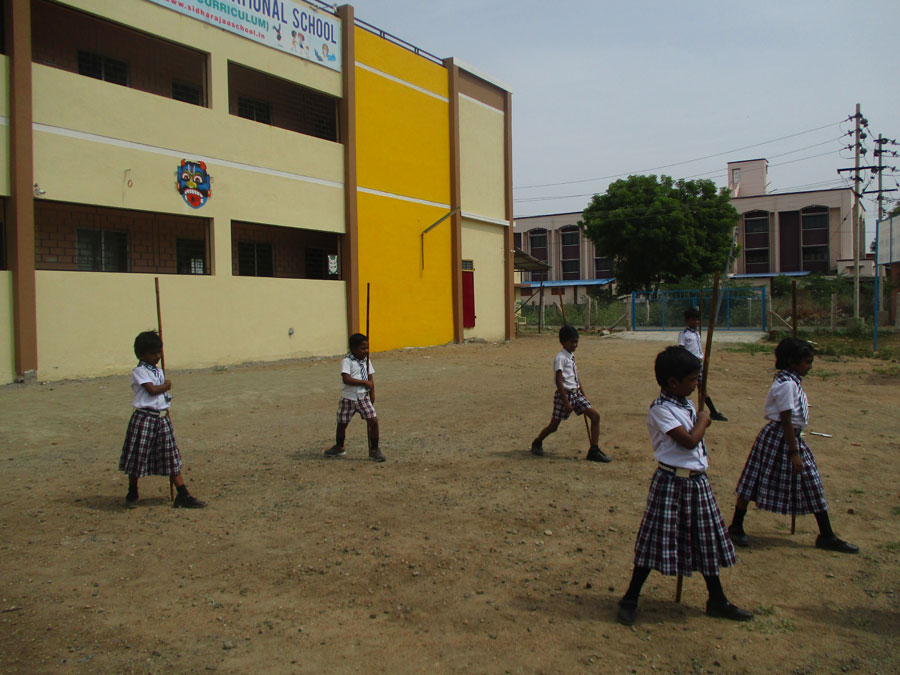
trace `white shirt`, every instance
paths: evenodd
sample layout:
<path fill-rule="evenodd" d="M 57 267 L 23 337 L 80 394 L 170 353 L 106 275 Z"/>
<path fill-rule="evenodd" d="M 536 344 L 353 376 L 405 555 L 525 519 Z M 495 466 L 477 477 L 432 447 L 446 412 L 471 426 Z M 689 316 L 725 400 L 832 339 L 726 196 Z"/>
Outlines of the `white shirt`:
<path fill-rule="evenodd" d="M 699 359 L 703 361 L 703 352 L 699 330 L 695 329 L 685 328 L 679 333 L 678 344 L 684 347 Z"/>
<path fill-rule="evenodd" d="M 341 370 L 342 374 L 347 373 L 351 378 L 359 380 L 368 380 L 368 376 L 366 373 L 366 359 L 358 360 L 350 353 L 342 359 Z M 350 400 L 359 400 L 367 398 L 369 391 L 365 386 L 344 384 L 342 392 L 342 397 Z M 373 374 L 375 370 L 370 359 L 368 365 L 368 374 Z"/>
<path fill-rule="evenodd" d="M 553 364 L 554 386 L 556 385 L 556 372 L 562 371 L 563 388 L 567 390 L 576 390 L 579 386 L 574 356 L 575 355 L 565 349 L 563 349 L 555 356 Z"/>
<path fill-rule="evenodd" d="M 133 400 L 133 408 L 146 408 L 156 410 L 164 410 L 169 408 L 171 397 L 167 392 L 157 395 L 150 394 L 142 385 L 148 383 L 159 386 L 165 382 L 163 370 L 140 360 L 138 366 L 132 371 L 131 384 L 134 393 Z"/>
<path fill-rule="evenodd" d="M 696 422 L 696 413 L 692 402 L 685 398 L 677 397 L 661 392 L 659 397 L 651 404 L 648 414 L 647 424 L 656 460 L 669 466 L 696 471 L 705 471 L 709 464 L 704 442 L 691 449 L 686 448 L 677 443 L 667 432 L 682 425 L 689 433 Z"/>
<path fill-rule="evenodd" d="M 777 373 L 768 393 L 765 403 L 765 418 L 772 421 L 781 421 L 781 411 L 791 410 L 792 425 L 796 428 L 806 428 L 809 423 L 808 401 L 801 385 L 801 378 L 792 371 L 784 370 Z"/>

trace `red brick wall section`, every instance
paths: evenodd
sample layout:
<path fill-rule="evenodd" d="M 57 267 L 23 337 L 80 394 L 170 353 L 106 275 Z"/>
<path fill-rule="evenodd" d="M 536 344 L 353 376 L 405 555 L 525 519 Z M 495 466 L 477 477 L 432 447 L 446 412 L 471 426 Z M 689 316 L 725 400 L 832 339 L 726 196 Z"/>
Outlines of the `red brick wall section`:
<path fill-rule="evenodd" d="M 238 242 L 272 243 L 274 262 L 274 276 L 284 278 L 306 278 L 306 248 L 322 248 L 329 254 L 338 254 L 339 238 L 336 234 L 293 228 L 263 225 L 237 221 L 232 221 L 232 274 L 238 276 Z"/>
<path fill-rule="evenodd" d="M 76 249 L 78 229 L 108 230 L 128 233 L 129 273 L 176 273 L 176 239 L 194 239 L 208 241 L 209 219 L 201 218 L 115 209 L 45 201 L 35 201 L 35 244 L 36 268 L 46 270 L 77 270 Z"/>

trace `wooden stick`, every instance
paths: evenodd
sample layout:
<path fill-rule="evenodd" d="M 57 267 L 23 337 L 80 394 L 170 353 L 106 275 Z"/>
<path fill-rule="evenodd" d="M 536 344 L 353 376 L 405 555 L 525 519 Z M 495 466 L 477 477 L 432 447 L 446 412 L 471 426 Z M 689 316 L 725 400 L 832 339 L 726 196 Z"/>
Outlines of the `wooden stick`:
<path fill-rule="evenodd" d="M 564 304 L 564 295 L 560 300 L 559 304 L 561 311 L 564 326 L 568 326 Z"/>
<path fill-rule="evenodd" d="M 792 279 L 792 315 L 791 319 L 792 325 L 792 336 L 796 338 L 797 336 L 797 281 Z"/>
<path fill-rule="evenodd" d="M 709 363 L 712 346 L 712 340 L 715 324 L 716 313 L 715 308 L 718 300 L 719 280 L 719 272 L 717 271 L 714 276 L 713 289 L 713 293 L 710 308 L 711 308 L 707 331 L 706 344 L 701 373 L 701 380 L 698 407 L 698 412 L 702 411 L 705 404 Z M 677 576 L 675 602 L 680 603 L 681 599 L 683 580 L 682 575 Z"/>
<path fill-rule="evenodd" d="M 155 276 L 155 284 L 156 304 L 158 328 L 158 332 L 161 342 L 163 333 L 162 327 L 161 308 L 159 282 L 159 278 Z M 170 476 L 170 501 L 174 501 L 174 480 L 172 476 Z M 163 372 L 166 370 L 164 352 L 164 343 L 161 352 L 161 364 Z"/>
<path fill-rule="evenodd" d="M 369 343 L 370 349 L 371 351 L 371 341 L 369 336 L 370 326 L 369 322 L 370 308 L 370 283 L 367 281 L 366 308 L 366 338 Z M 369 354 L 367 351 L 366 366 L 366 380 L 368 380 L 369 374 Z"/>

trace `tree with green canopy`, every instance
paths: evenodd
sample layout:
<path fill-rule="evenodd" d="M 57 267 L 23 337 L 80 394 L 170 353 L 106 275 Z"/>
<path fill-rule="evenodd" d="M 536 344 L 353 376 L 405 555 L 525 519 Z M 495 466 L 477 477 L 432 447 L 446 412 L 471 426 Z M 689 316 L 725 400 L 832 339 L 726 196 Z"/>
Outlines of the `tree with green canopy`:
<path fill-rule="evenodd" d="M 595 245 L 599 255 L 611 257 L 615 260 L 615 276 L 620 291 L 659 287 L 659 283 L 672 282 L 685 277 L 696 277 L 724 269 L 730 252 L 734 228 L 740 216 L 731 204 L 728 189 L 719 190 L 711 180 L 673 180 L 670 176 L 634 175 L 610 184 L 605 194 L 594 195 L 579 224 Z"/>

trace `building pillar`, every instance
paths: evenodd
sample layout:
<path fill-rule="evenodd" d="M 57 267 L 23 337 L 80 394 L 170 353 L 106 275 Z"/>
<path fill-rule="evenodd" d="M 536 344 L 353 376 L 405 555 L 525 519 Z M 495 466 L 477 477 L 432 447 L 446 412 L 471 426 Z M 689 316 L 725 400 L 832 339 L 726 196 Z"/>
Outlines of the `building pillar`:
<path fill-rule="evenodd" d="M 450 208 L 452 212 L 450 223 L 451 239 L 451 276 L 454 341 L 460 344 L 464 339 L 462 289 L 462 280 L 461 225 L 462 221 L 461 206 L 461 179 L 459 105 L 459 70 L 451 57 L 442 62 L 448 73 L 450 167 Z"/>
<path fill-rule="evenodd" d="M 345 283 L 346 293 L 348 333 L 360 333 L 360 298 L 363 291 L 359 276 L 358 239 L 357 166 L 355 76 L 355 35 L 354 8 L 348 4 L 338 7 L 337 12 L 342 24 L 342 98 L 340 108 L 341 140 L 344 150 L 344 187 L 345 233 L 341 241 L 341 276 Z"/>
<path fill-rule="evenodd" d="M 8 267 L 12 274 L 14 363 L 17 378 L 27 381 L 36 381 L 38 363 L 36 305 L 34 208 L 34 186 L 32 82 L 31 0 L 7 0 L 5 21 L 9 60 L 9 102 L 10 174 L 10 193 L 6 239 Z"/>
<path fill-rule="evenodd" d="M 512 96 L 511 92 L 505 92 L 504 119 L 504 173 L 506 217 L 509 223 L 506 232 L 506 241 L 504 265 L 505 280 L 506 324 L 506 340 L 515 338 L 515 292 L 514 269 L 514 221 L 512 175 L 513 171 L 512 160 L 512 141 L 511 108 Z"/>

